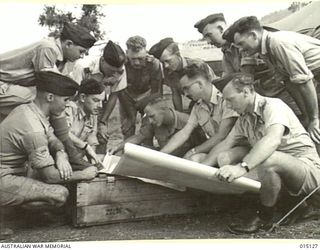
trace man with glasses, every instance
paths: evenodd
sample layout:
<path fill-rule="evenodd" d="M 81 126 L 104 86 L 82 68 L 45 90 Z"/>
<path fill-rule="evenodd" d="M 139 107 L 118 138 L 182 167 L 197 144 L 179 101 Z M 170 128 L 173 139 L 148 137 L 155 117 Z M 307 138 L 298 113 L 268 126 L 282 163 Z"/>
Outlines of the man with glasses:
<path fill-rule="evenodd" d="M 143 110 L 146 105 L 154 96 L 158 96 L 161 90 L 162 74 L 159 60 L 148 54 L 146 47 L 146 40 L 140 36 L 133 36 L 128 39 L 126 43 L 127 47 L 127 52 L 128 62 L 125 64 L 127 76 L 127 88 L 121 92 L 119 97 L 120 105 L 120 114 L 122 126 L 122 132 L 125 139 L 135 134 L 135 128 L 137 112 L 143 113 Z"/>
<path fill-rule="evenodd" d="M 170 153 L 183 145 L 189 138 L 194 129 L 199 125 L 200 125 L 205 133 L 208 140 L 190 150 L 186 153 L 185 158 L 199 162 L 205 160 L 207 154 L 211 149 L 214 146 L 225 138 L 229 133 L 238 117 L 237 113 L 227 107 L 221 93 L 217 89 L 211 82 L 210 73 L 206 64 L 204 63 L 198 62 L 190 65 L 186 68 L 180 82 L 183 92 L 193 100 L 197 102 L 194 106 L 192 110 L 188 121 L 184 128 L 175 134 L 165 146 L 161 150 L 161 152 Z"/>

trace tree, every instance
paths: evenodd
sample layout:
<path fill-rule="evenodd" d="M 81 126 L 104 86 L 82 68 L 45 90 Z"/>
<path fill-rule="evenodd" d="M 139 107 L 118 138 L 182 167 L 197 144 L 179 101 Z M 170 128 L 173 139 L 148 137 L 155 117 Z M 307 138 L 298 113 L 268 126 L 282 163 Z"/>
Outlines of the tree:
<path fill-rule="evenodd" d="M 76 18 L 71 11 L 65 12 L 56 8 L 56 6 L 51 6 L 45 5 L 43 12 L 39 17 L 38 22 L 41 26 L 47 26 L 50 32 L 48 36 L 55 36 L 59 34 L 65 22 L 73 22 L 81 25 L 85 27 L 89 30 L 93 32 L 94 36 L 98 39 L 102 39 L 105 33 L 100 31 L 100 19 L 105 16 L 101 11 L 101 5 L 93 5 L 83 4 L 81 8 L 81 14 L 80 18 Z"/>
<path fill-rule="evenodd" d="M 292 2 L 288 9 L 289 10 L 292 12 L 295 12 L 299 10 L 303 7 L 309 4 L 311 2 Z"/>

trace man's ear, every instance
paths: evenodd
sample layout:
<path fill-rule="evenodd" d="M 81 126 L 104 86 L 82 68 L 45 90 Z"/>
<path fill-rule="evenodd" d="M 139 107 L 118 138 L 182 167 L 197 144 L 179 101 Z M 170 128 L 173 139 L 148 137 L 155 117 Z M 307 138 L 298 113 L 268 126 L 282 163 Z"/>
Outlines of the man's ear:
<path fill-rule="evenodd" d="M 224 29 L 222 26 L 223 25 L 218 25 L 217 27 L 221 34 L 223 34 L 225 30 Z"/>
<path fill-rule="evenodd" d="M 54 94 L 50 93 L 48 93 L 46 97 L 46 100 L 49 102 L 53 102 L 54 100 Z"/>
<path fill-rule="evenodd" d="M 70 46 L 74 45 L 73 41 L 72 41 L 68 39 L 68 40 L 65 41 L 66 47 L 70 47 Z"/>
<path fill-rule="evenodd" d="M 85 102 L 85 97 L 87 96 L 83 93 L 81 93 L 77 96 L 79 96 L 79 101 L 83 103 Z"/>
<path fill-rule="evenodd" d="M 246 85 L 243 89 L 243 92 L 245 96 L 248 96 L 252 91 L 252 89 L 250 85 Z"/>
<path fill-rule="evenodd" d="M 254 31 L 251 31 L 250 33 L 255 41 L 256 40 L 258 39 L 258 35 L 256 31 L 252 30 Z"/>

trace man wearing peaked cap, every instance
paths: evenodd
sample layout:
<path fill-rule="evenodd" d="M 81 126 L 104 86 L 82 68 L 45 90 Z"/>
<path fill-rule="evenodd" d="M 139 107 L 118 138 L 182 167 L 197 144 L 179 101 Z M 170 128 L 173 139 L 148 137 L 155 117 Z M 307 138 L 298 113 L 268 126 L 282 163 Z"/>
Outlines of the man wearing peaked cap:
<path fill-rule="evenodd" d="M 181 112 L 183 111 L 182 98 L 183 93 L 181 87 L 179 83 L 180 78 L 184 69 L 189 65 L 195 61 L 198 61 L 206 65 L 211 75 L 212 80 L 216 78 L 215 74 L 209 65 L 199 59 L 191 59 L 186 57 L 182 57 L 179 49 L 178 45 L 172 38 L 168 37 L 161 40 L 150 48 L 149 53 L 159 59 L 163 65 L 164 71 L 164 84 L 168 85 L 171 89 L 172 93 L 172 99 L 175 109 Z"/>
<path fill-rule="evenodd" d="M 61 206 L 65 203 L 68 196 L 68 191 L 64 186 L 52 184 L 85 179 L 91 179 L 95 177 L 97 170 L 95 167 L 91 166 L 81 171 L 73 171 L 63 145 L 54 134 L 51 126 L 48 121 L 48 117 L 53 114 L 57 115 L 63 112 L 71 96 L 75 94 L 79 88 L 78 84 L 68 77 L 52 72 L 45 71 L 37 73 L 34 82 L 37 87 L 37 95 L 34 101 L 26 104 L 22 104 L 15 108 L 0 125 L 1 135 L 0 156 L 1 160 L 0 169 L 0 207 L 23 205 L 31 209 L 36 209 Z M 28 171 L 25 166 L 28 161 Z M 32 174 L 31 168 L 37 174 Z M 32 176 L 38 176 L 36 181 Z"/>
<path fill-rule="evenodd" d="M 62 31 L 60 37 L 49 37 L 24 47 L 15 50 L 0 54 L 0 89 L 2 89 L 0 96 L 0 122 L 18 105 L 31 102 L 36 97 L 36 89 L 34 80 L 36 72 L 47 70 L 54 71 L 59 73 L 63 71 L 64 64 L 69 61 L 75 61 L 81 58 L 86 54 L 88 50 L 93 44 L 95 40 L 86 29 L 80 26 L 66 23 Z M 50 122 L 54 129 L 56 135 L 64 144 L 69 155 L 70 161 L 78 163 L 78 157 L 68 135 L 68 127 L 64 116 L 59 117 L 51 116 Z"/>
<path fill-rule="evenodd" d="M 85 153 L 88 158 L 93 160 L 96 163 L 100 163 L 95 151 L 96 146 L 100 144 L 97 137 L 98 119 L 98 115 L 102 108 L 102 103 L 105 98 L 105 86 L 101 83 L 92 78 L 83 80 L 80 86 L 76 100 L 72 101 L 68 104 L 65 112 L 67 117 L 67 121 L 70 128 L 70 137 L 76 147 Z"/>
<path fill-rule="evenodd" d="M 106 102 L 102 109 L 102 113 L 100 117 L 100 122 L 98 126 L 98 138 L 102 140 L 100 140 L 101 144 L 105 144 L 107 141 L 107 123 L 108 119 L 114 108 L 119 95 L 120 91 L 127 87 L 127 77 L 124 65 L 126 61 L 126 57 L 125 53 L 120 46 L 109 40 L 103 51 L 103 55 L 94 58 L 90 61 L 85 63 L 79 61 L 75 65 L 71 74 L 71 77 L 80 84 L 86 79 L 94 79 L 99 82 L 104 84 L 105 88 L 106 97 L 105 98 Z"/>

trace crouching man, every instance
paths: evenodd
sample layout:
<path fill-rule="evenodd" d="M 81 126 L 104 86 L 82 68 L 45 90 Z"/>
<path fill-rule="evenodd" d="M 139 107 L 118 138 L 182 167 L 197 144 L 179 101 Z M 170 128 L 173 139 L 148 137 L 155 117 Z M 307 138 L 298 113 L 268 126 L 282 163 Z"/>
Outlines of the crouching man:
<path fill-rule="evenodd" d="M 82 81 L 81 85 L 80 85 L 77 97 L 77 101 L 73 102 L 74 101 L 70 102 L 65 111 L 67 119 L 68 124 L 70 128 L 69 136 L 77 148 L 83 151 L 89 159 L 94 163 L 98 163 L 99 161 L 97 156 L 95 152 L 95 148 L 99 143 L 97 137 L 98 119 L 98 115 L 102 109 L 102 102 L 105 98 L 105 87 L 102 83 L 97 81 L 93 79 L 87 79 Z"/>
<path fill-rule="evenodd" d="M 81 171 L 72 171 L 67 155 L 64 150 L 64 146 L 56 137 L 53 133 L 53 130 L 48 121 L 50 115 L 60 115 L 65 109 L 70 97 L 74 95 L 78 89 L 78 84 L 69 78 L 53 72 L 43 71 L 36 74 L 37 95 L 34 101 L 30 103 L 21 105 L 14 109 L 0 125 L 1 136 L 0 153 L 0 208 L 10 206 L 23 205 L 29 208 L 40 209 L 59 207 L 65 203 L 68 196 L 68 190 L 63 186 L 55 184 L 82 179 L 91 179 L 95 177 L 97 169 L 91 166 Z M 38 175 L 38 180 L 28 177 L 27 172 L 26 162 L 28 162 L 28 167 L 32 167 L 34 171 L 34 175 Z M 1 234 L 1 238 L 8 232 L 0 224 Z"/>
<path fill-rule="evenodd" d="M 170 153 L 182 146 L 189 138 L 196 127 L 200 125 L 202 129 L 205 133 L 208 140 L 198 146 L 193 148 L 186 153 L 185 158 L 193 161 L 202 162 L 211 148 L 223 140 L 231 130 L 238 116 L 238 114 L 227 107 L 221 93 L 217 89 L 212 83 L 211 71 L 208 68 L 207 64 L 199 62 L 194 62 L 186 67 L 180 82 L 183 92 L 193 100 L 197 102 L 193 107 L 188 121 L 184 127 L 172 137 L 168 143 L 161 149 L 161 152 Z"/>
<path fill-rule="evenodd" d="M 221 165 L 216 174 L 219 179 L 223 181 L 231 182 L 256 168 L 261 182 L 260 197 L 261 206 L 258 212 L 247 225 L 231 225 L 230 229 L 237 232 L 250 233 L 254 232 L 262 228 L 271 223 L 275 213 L 275 208 L 280 192 L 283 188 L 292 196 L 306 195 L 320 185 L 320 160 L 314 144 L 308 134 L 290 108 L 283 102 L 280 99 L 264 97 L 256 93 L 253 87 L 254 80 L 252 75 L 239 73 L 227 85 L 223 90 L 223 94 L 228 106 L 235 110 L 237 113 L 241 114 L 233 129 L 226 139 L 212 149 L 207 159 L 204 163 L 210 165 Z M 245 140 L 251 145 L 247 148 L 239 146 Z"/>
<path fill-rule="evenodd" d="M 189 115 L 175 110 L 170 106 L 168 101 L 161 97 L 158 97 L 148 103 L 144 110 L 146 122 L 142 126 L 137 134 L 130 137 L 122 143 L 121 143 L 112 151 L 115 153 L 123 149 L 125 143 L 129 142 L 136 144 L 142 144 L 145 142 L 153 141 L 153 137 L 156 139 L 160 148 L 167 144 L 170 139 L 173 135 L 184 127 L 188 121 Z M 170 153 L 173 155 L 182 157 L 188 150 L 199 143 L 197 134 L 193 133 L 190 139 L 183 144 L 183 145 Z"/>

